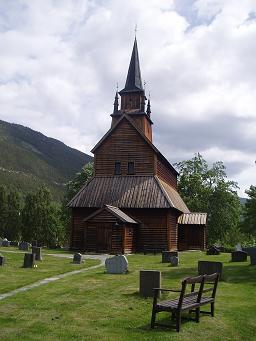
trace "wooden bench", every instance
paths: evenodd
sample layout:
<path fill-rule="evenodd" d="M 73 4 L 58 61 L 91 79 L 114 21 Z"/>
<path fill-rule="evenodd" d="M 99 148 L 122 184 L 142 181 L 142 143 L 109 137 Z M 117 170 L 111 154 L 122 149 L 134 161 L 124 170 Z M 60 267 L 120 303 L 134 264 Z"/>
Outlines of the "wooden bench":
<path fill-rule="evenodd" d="M 181 313 L 184 311 L 195 312 L 195 318 L 196 322 L 199 322 L 200 316 L 200 312 L 208 314 L 214 315 L 214 306 L 217 287 L 218 282 L 219 278 L 219 274 L 216 273 L 211 275 L 203 275 L 195 277 L 191 277 L 187 278 L 182 281 L 182 288 L 179 290 L 156 288 L 154 290 L 154 295 L 152 312 L 151 325 L 152 329 L 156 325 L 169 327 L 169 326 L 155 322 L 157 312 L 158 313 L 164 311 L 170 312 L 172 315 L 172 319 L 176 319 L 176 331 L 179 332 L 181 325 Z M 180 293 L 179 298 L 157 302 L 160 292 L 175 292 Z M 207 304 L 211 304 L 211 308 L 210 312 L 204 311 L 200 311 L 200 307 Z M 209 289 L 204 286 L 209 284 L 210 285 Z"/>

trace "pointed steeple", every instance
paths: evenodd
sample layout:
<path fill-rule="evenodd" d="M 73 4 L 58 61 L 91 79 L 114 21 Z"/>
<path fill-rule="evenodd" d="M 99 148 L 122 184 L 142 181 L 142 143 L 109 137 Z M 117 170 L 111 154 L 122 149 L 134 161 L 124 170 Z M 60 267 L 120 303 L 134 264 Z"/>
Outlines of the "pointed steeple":
<path fill-rule="evenodd" d="M 119 109 L 118 93 L 118 91 L 116 91 L 116 93 L 114 103 L 114 107 L 113 114 L 118 114 L 119 112 L 118 108 Z"/>
<path fill-rule="evenodd" d="M 150 118 L 151 113 L 151 109 L 150 98 L 148 100 L 146 114 L 147 112 L 147 114 Z"/>
<path fill-rule="evenodd" d="M 125 85 L 124 89 L 120 91 L 120 94 L 124 92 L 129 92 L 144 91 L 142 83 L 139 61 L 139 59 L 138 50 L 136 37 L 135 37 L 132 54 L 131 57 L 129 68 Z"/>

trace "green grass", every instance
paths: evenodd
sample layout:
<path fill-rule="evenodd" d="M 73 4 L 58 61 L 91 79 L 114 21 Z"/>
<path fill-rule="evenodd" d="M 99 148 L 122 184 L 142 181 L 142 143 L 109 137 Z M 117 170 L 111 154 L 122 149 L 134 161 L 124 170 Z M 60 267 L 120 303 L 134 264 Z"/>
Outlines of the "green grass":
<path fill-rule="evenodd" d="M 0 248 L 0 253 L 5 256 L 6 262 L 5 266 L 0 268 L 0 294 L 2 294 L 15 289 L 42 279 L 67 272 L 99 264 L 99 261 L 95 260 L 88 260 L 80 265 L 76 264 L 72 264 L 72 259 L 49 256 L 43 255 L 43 261 L 36 262 L 37 268 L 29 269 L 31 268 L 25 269 L 22 267 L 23 263 L 24 255 L 23 253 L 15 253 L 3 252 L 4 248 Z"/>
<path fill-rule="evenodd" d="M 0 302 L 0 339 L 4 341 L 18 340 L 23 341 L 42 340 L 47 341 L 58 340 L 69 341 L 94 340 L 105 341 L 146 340 L 151 341 L 180 340 L 184 341 L 209 340 L 247 340 L 256 340 L 256 298 L 256 267 L 250 266 L 249 262 L 241 263 L 229 263 L 230 255 L 224 254 L 217 256 L 207 256 L 199 252 L 183 252 L 180 257 L 180 267 L 172 268 L 167 264 L 161 264 L 160 255 L 135 255 L 129 256 L 129 275 L 111 275 L 104 273 L 104 269 L 100 268 L 69 277 L 12 297 Z M 199 325 L 192 321 L 183 322 L 181 332 L 177 333 L 172 329 L 163 329 L 157 328 L 152 331 L 149 326 L 151 314 L 152 298 L 145 299 L 138 296 L 139 279 L 139 269 L 154 269 L 162 271 L 162 287 L 179 287 L 182 278 L 197 274 L 197 263 L 199 259 L 221 260 L 224 264 L 224 275 L 217 292 L 216 317 L 202 316 Z M 167 318 L 164 313 L 161 318 Z"/>

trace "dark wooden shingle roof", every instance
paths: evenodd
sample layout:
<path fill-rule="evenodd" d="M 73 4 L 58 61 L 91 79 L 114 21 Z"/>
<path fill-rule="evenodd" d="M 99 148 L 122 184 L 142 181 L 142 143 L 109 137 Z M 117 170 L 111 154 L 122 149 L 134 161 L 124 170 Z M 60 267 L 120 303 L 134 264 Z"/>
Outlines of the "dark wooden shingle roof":
<path fill-rule="evenodd" d="M 128 215 L 118 208 L 110 205 L 105 205 L 104 207 L 98 210 L 83 220 L 86 221 L 90 221 L 91 219 L 95 219 L 95 217 L 96 217 L 106 210 L 109 212 L 119 220 L 125 223 L 134 224 L 138 224 L 138 222 L 136 221 Z"/>
<path fill-rule="evenodd" d="M 121 208 L 175 208 L 182 212 L 189 212 L 186 206 L 176 190 L 174 189 L 167 191 L 163 189 L 163 181 L 161 181 L 155 176 L 108 176 L 104 177 L 94 177 L 88 184 L 84 186 L 70 202 L 67 206 L 72 207 L 93 207 L 97 208 L 109 205 Z"/>

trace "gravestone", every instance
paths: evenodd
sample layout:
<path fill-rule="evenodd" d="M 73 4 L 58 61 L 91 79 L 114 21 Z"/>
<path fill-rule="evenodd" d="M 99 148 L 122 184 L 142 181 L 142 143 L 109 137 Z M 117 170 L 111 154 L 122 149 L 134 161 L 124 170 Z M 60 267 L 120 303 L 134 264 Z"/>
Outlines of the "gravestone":
<path fill-rule="evenodd" d="M 31 244 L 33 248 L 34 245 L 36 248 L 37 244 L 37 240 L 32 240 Z"/>
<path fill-rule="evenodd" d="M 206 254 L 209 255 L 219 255 L 220 253 L 219 249 L 215 246 L 210 246 L 207 251 Z"/>
<path fill-rule="evenodd" d="M 256 265 L 256 255 L 251 255 L 250 258 L 251 265 Z"/>
<path fill-rule="evenodd" d="M 107 273 L 112 274 L 124 274 L 128 272 L 128 262 L 127 258 L 123 255 L 117 255 L 111 258 L 107 258 L 105 262 L 105 265 Z"/>
<path fill-rule="evenodd" d="M 35 254 L 33 253 L 29 254 L 31 253 L 25 253 L 24 256 L 24 262 L 23 267 L 26 268 L 33 268 L 35 265 Z"/>
<path fill-rule="evenodd" d="M 160 271 L 152 270 L 141 270 L 140 273 L 140 295 L 144 297 L 153 297 L 154 293 L 154 288 L 161 288 L 161 273 Z"/>
<path fill-rule="evenodd" d="M 73 257 L 73 263 L 77 264 L 81 264 L 83 262 L 82 255 L 81 253 L 75 253 Z"/>
<path fill-rule="evenodd" d="M 5 257 L 1 255 L 0 256 L 0 266 L 3 266 L 5 263 Z"/>
<path fill-rule="evenodd" d="M 19 243 L 19 250 L 25 251 L 29 251 L 29 246 L 31 245 L 27 242 L 22 241 L 22 242 Z"/>
<path fill-rule="evenodd" d="M 178 266 L 179 262 L 179 258 L 175 256 L 172 256 L 170 261 L 171 265 L 171 266 L 175 267 Z"/>
<path fill-rule="evenodd" d="M 221 278 L 223 266 L 222 262 L 206 261 L 198 261 L 198 274 L 201 275 L 207 274 L 209 275 L 215 273 L 219 273 Z"/>
<path fill-rule="evenodd" d="M 247 252 L 241 251 L 235 251 L 231 252 L 231 261 L 234 262 L 242 262 L 247 261 Z"/>
<path fill-rule="evenodd" d="M 42 261 L 41 247 L 32 246 L 32 254 L 35 254 L 35 260 L 38 261 Z"/>
<path fill-rule="evenodd" d="M 242 248 L 240 243 L 239 243 L 235 246 L 235 250 L 238 251 L 242 251 Z"/>
<path fill-rule="evenodd" d="M 256 247 L 246 247 L 241 249 L 246 252 L 248 252 L 246 253 L 250 256 L 256 256 Z"/>
<path fill-rule="evenodd" d="M 5 237 L 2 241 L 2 246 L 5 247 L 9 247 L 10 245 L 10 241 L 8 241 Z"/>
<path fill-rule="evenodd" d="M 176 251 L 162 251 L 162 263 L 170 263 L 171 261 L 171 257 L 174 257 L 172 256 L 178 257 L 178 252 Z"/>

